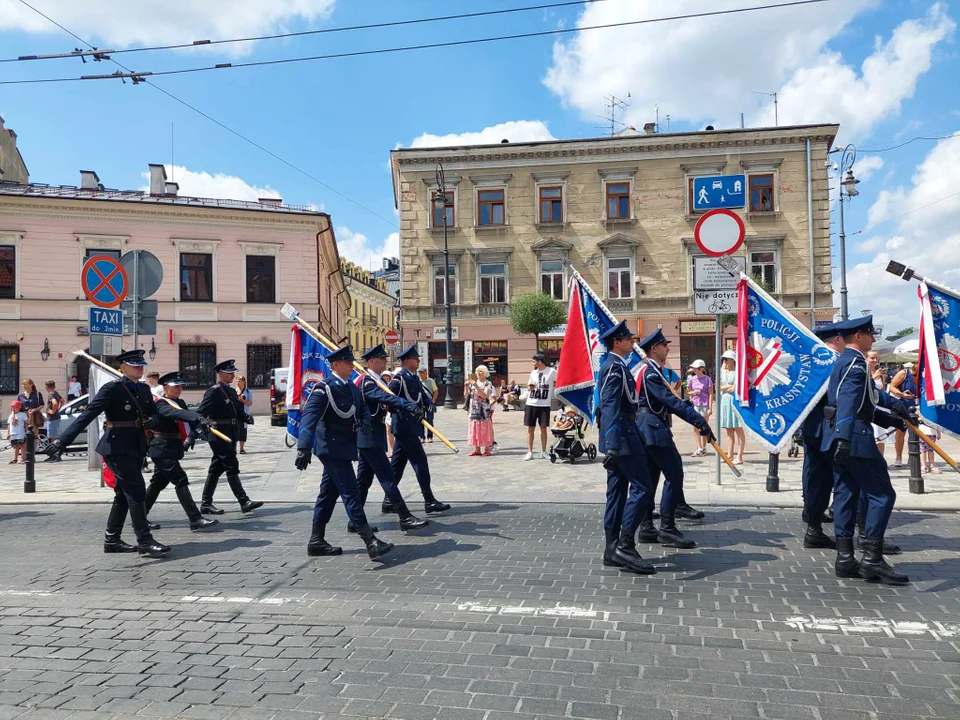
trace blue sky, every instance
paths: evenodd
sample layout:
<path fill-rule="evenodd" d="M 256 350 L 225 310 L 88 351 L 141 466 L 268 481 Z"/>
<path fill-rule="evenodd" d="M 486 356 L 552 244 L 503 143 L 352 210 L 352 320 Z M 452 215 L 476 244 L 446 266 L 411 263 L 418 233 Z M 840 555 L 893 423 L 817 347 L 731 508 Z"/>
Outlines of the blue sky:
<path fill-rule="evenodd" d="M 571 138 L 603 134 L 603 94 L 632 97 L 623 119 L 637 126 L 654 119 L 656 104 L 674 131 L 738 125 L 741 111 L 749 125 L 773 124 L 771 100 L 752 91 L 779 92 L 780 123 L 841 122 L 841 142 L 854 142 L 860 150 L 856 173 L 864 180 L 847 216 L 850 308 L 871 308 L 888 329 L 915 323 L 916 301 L 911 287 L 882 272 L 889 256 L 904 259 L 944 281 L 960 285 L 960 199 L 960 143 L 960 137 L 915 141 L 897 150 L 879 151 L 918 136 L 948 135 L 960 128 L 955 3 L 927 1 L 832 0 L 816 5 L 481 45 L 158 78 L 155 83 L 329 185 L 324 187 L 151 88 L 112 81 L 0 86 L 0 114 L 17 135 L 33 181 L 76 185 L 79 169 L 95 169 L 108 187 L 141 188 L 148 162 L 171 162 L 171 122 L 174 127 L 174 160 L 183 192 L 248 198 L 270 193 L 292 203 L 319 205 L 333 216 L 344 256 L 367 264 L 396 246 L 396 219 L 386 161 L 393 146 L 455 141 L 472 140 Z M 546 3 L 550 0 L 460 2 L 359 0 L 170 0 L 166 3 L 122 3 L 117 0 L 30 0 L 31 4 L 96 46 L 114 48 L 344 26 Z M 757 0 L 604 0 L 594 3 L 487 18 L 311 36 L 195 50 L 133 53 L 115 57 L 137 71 L 154 71 L 540 31 L 762 4 Z M 79 43 L 16 0 L 0 0 L 0 57 L 71 51 Z M 69 60 L 0 64 L 0 80 L 74 76 L 115 71 L 113 64 Z"/>

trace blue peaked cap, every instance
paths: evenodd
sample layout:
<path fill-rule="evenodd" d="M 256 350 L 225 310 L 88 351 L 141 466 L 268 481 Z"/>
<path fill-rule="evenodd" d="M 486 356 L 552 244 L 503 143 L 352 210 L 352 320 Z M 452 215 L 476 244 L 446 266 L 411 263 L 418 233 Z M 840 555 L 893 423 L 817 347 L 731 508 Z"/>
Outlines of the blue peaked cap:
<path fill-rule="evenodd" d="M 862 332 L 875 333 L 875 328 L 873 324 L 873 314 L 837 323 L 834 323 L 834 333 L 844 336 Z"/>
<path fill-rule="evenodd" d="M 599 340 L 604 343 L 609 348 L 614 341 L 619 339 L 635 337 L 635 334 L 627 326 L 625 321 L 620 321 L 619 323 L 599 336 Z"/>
<path fill-rule="evenodd" d="M 327 358 L 327 362 L 331 364 L 336 361 L 347 361 L 351 362 L 355 360 L 352 345 L 346 345 L 330 353 Z"/>
<path fill-rule="evenodd" d="M 662 334 L 662 329 L 658 328 L 657 330 L 641 340 L 638 344 L 645 352 L 655 345 L 665 343 L 669 344 L 670 341 Z"/>
<path fill-rule="evenodd" d="M 379 344 L 362 355 L 362 358 L 366 361 L 379 358 L 387 358 L 388 354 L 383 344 Z"/>
<path fill-rule="evenodd" d="M 402 353 L 397 356 L 398 360 L 401 361 L 408 360 L 406 359 L 421 358 L 416 344 L 412 344 Z"/>
<path fill-rule="evenodd" d="M 130 350 L 116 355 L 116 360 L 131 366 L 143 367 L 148 365 L 144 358 L 144 350 Z"/>

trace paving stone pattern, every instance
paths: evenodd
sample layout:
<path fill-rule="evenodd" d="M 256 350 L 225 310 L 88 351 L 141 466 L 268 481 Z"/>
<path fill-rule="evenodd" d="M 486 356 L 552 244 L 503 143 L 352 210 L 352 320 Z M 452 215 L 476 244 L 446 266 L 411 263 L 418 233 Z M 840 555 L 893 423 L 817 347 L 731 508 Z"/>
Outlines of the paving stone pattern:
<path fill-rule="evenodd" d="M 311 511 L 308 505 L 271 505 L 251 518 L 228 512 L 218 534 L 192 535 L 176 506 L 165 506 L 154 517 L 165 525 L 156 536 L 174 545 L 174 557 L 161 562 L 99 552 L 105 508 L 95 505 L 0 506 L 0 718 L 228 718 L 372 718 L 690 720 L 749 718 L 816 720 L 891 720 L 960 717 L 960 538 L 956 515 L 896 512 L 892 534 L 907 550 L 897 562 L 916 582 L 900 589 L 834 578 L 831 552 L 802 550 L 796 510 L 713 509 L 702 524 L 684 526 L 703 548 L 687 552 L 640 546 L 659 568 L 656 577 L 634 577 L 599 565 L 601 508 L 591 505 L 500 504 L 459 505 L 416 536 L 399 534 L 396 519 L 375 515 L 384 537 L 400 544 L 381 566 L 368 561 L 356 536 L 345 536 L 340 508 L 328 538 L 346 548 L 343 557 L 308 558 L 305 553 Z"/>

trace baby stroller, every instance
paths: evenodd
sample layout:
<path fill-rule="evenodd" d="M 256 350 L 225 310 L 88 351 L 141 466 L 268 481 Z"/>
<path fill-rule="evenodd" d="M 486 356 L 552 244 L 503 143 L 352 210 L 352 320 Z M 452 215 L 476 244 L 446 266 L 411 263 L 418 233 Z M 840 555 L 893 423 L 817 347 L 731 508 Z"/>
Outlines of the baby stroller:
<path fill-rule="evenodd" d="M 597 449 L 594 443 L 585 443 L 585 419 L 573 410 L 569 408 L 565 415 L 567 422 L 567 427 L 551 427 L 551 431 L 556 439 L 549 449 L 549 456 L 552 463 L 556 463 L 558 458 L 562 460 L 568 459 L 571 464 L 584 455 L 592 462 L 597 457 Z"/>
<path fill-rule="evenodd" d="M 793 458 L 799 457 L 800 451 L 803 446 L 803 439 L 801 430 L 797 430 L 791 438 L 791 443 L 788 449 L 788 457 Z"/>

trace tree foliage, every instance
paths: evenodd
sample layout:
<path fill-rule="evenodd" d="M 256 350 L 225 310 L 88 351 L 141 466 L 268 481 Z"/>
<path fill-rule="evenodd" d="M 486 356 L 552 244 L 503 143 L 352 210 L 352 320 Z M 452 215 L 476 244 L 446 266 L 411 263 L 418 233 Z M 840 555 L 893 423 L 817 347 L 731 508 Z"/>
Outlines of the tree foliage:
<path fill-rule="evenodd" d="M 566 321 L 566 310 L 551 295 L 543 293 L 521 295 L 511 303 L 510 314 L 510 322 L 515 332 L 522 335 L 533 334 L 538 341 L 539 335 L 548 331 Z"/>
<path fill-rule="evenodd" d="M 894 334 L 885 338 L 885 340 L 890 342 L 898 340 L 911 334 L 916 332 L 916 328 L 912 327 L 908 327 L 902 329 L 898 331 Z"/>

